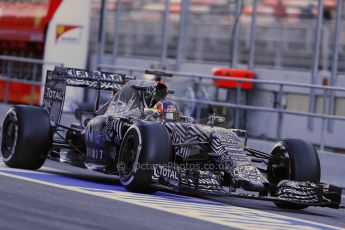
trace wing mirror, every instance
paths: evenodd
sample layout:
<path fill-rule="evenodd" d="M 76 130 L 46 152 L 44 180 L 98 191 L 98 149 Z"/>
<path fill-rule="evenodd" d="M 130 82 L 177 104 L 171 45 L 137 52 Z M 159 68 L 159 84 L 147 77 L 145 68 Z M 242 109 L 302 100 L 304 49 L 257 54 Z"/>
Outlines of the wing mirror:
<path fill-rule="evenodd" d="M 179 116 L 178 121 L 186 123 L 193 123 L 194 121 L 193 117 L 183 116 Z"/>
<path fill-rule="evenodd" d="M 219 116 L 217 116 L 214 114 L 210 116 L 209 115 L 207 125 L 213 126 L 218 125 L 219 125 L 225 122 L 225 117 Z"/>

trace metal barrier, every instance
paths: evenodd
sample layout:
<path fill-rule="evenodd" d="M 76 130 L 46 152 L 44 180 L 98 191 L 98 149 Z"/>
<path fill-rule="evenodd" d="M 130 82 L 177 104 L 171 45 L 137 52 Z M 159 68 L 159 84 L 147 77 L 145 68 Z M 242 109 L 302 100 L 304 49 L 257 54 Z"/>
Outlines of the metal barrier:
<path fill-rule="evenodd" d="M 225 0 L 218 9 L 205 6 L 205 10 L 201 12 L 197 11 L 198 4 L 190 0 L 181 1 L 180 12 L 170 12 L 169 9 L 174 1 L 166 0 L 156 3 L 151 0 L 144 0 L 124 9 L 121 5 L 121 1 L 116 1 L 116 9 L 101 13 L 109 20 L 103 20 L 102 41 L 100 45 L 101 49 L 97 49 L 97 36 L 91 36 L 91 46 L 96 48 L 92 51 L 102 56 L 104 52 L 112 56 L 111 60 L 114 65 L 118 57 L 150 57 L 155 59 L 163 66 L 167 66 L 174 61 L 177 71 L 183 62 L 210 62 L 227 63 L 232 66 L 240 63 L 247 64 L 252 69 L 254 65 L 259 66 L 270 66 L 288 68 L 298 68 L 306 70 L 316 66 L 313 61 L 316 51 L 320 51 L 320 57 L 317 58 L 322 68 L 326 70 L 332 65 L 330 56 L 338 52 L 333 46 L 337 43 L 337 48 L 341 54 L 345 47 L 344 39 L 335 40 L 344 29 L 342 25 L 342 0 L 338 0 L 337 14 L 334 20 L 321 21 L 315 14 L 312 18 L 303 18 L 293 15 L 279 20 L 274 13 L 257 13 L 258 4 L 264 4 L 260 0 L 248 0 L 243 7 L 243 1 L 235 0 Z M 97 33 L 98 29 L 97 23 L 99 19 L 98 15 L 94 12 L 92 19 L 91 35 Z M 319 10 L 323 8 L 323 0 L 314 1 L 315 6 L 319 6 Z M 246 7 L 253 7 L 253 13 L 249 14 L 244 12 Z M 344 55 L 340 55 L 338 62 L 344 61 Z M 340 64 L 339 71 L 345 71 L 344 67 Z M 113 1 L 103 0 L 106 4 Z M 338 24 L 335 28 L 334 21 Z M 239 20 L 235 19 L 239 16 Z"/>
<path fill-rule="evenodd" d="M 223 106 L 235 109 L 235 123 L 234 128 L 238 128 L 239 124 L 239 110 L 255 111 L 259 111 L 277 113 L 278 115 L 276 135 L 277 139 L 281 139 L 282 120 L 284 114 L 288 114 L 298 116 L 302 116 L 310 118 L 318 118 L 322 119 L 322 132 L 321 136 L 325 136 L 326 126 L 326 120 L 329 123 L 333 121 L 345 121 L 345 116 L 337 116 L 328 112 L 326 105 L 327 97 L 336 92 L 340 92 L 345 98 L 345 88 L 343 87 L 325 86 L 308 84 L 294 83 L 288 82 L 267 80 L 238 78 L 218 77 L 207 75 L 169 71 L 171 73 L 178 78 L 191 78 L 195 80 L 198 87 L 202 87 L 204 81 L 208 80 L 228 80 L 240 82 L 252 82 L 256 84 L 271 85 L 276 85 L 278 94 L 277 97 L 277 103 L 276 107 L 267 107 L 241 104 L 241 91 L 240 84 L 237 84 L 236 93 L 236 103 L 222 102 L 211 100 L 196 99 L 183 98 L 178 96 L 174 96 L 173 99 L 186 102 L 197 103 L 198 109 L 196 120 L 200 120 L 200 113 L 201 105 L 203 104 L 219 106 Z M 303 88 L 323 92 L 318 94 L 323 96 L 323 100 L 322 113 L 318 113 L 304 112 L 284 109 L 282 102 L 283 95 L 287 91 L 283 91 L 288 87 Z M 139 73 L 144 73 L 144 69 L 125 66 L 116 66 L 100 64 L 98 68 L 110 71 L 126 71 L 130 74 Z M 325 147 L 322 138 L 320 144 L 322 150 Z M 334 103 L 334 99 L 330 101 Z"/>
<path fill-rule="evenodd" d="M 0 98 L 6 103 L 19 103 L 38 104 L 39 98 L 39 93 L 42 87 L 41 79 L 42 75 L 43 65 L 54 66 L 63 66 L 62 63 L 49 62 L 37 59 L 9 56 L 0 55 L 0 86 L 4 87 L 4 91 L 1 93 L 0 91 Z M 22 87 L 22 91 L 24 87 L 26 90 L 29 86 L 31 88 L 31 92 L 20 92 L 24 95 L 10 95 L 10 87 L 15 90 L 19 90 L 18 87 Z M 25 99 L 18 100 L 12 98 L 20 98 L 20 96 L 25 97 Z M 29 95 L 30 99 L 26 99 Z"/>

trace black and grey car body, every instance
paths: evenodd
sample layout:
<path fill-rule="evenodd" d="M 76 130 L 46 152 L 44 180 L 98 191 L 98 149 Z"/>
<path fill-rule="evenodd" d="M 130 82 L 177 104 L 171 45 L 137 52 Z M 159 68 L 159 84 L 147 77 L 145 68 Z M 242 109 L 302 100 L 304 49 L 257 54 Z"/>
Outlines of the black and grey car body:
<path fill-rule="evenodd" d="M 292 139 L 283 140 L 274 146 L 271 153 L 266 153 L 246 147 L 246 131 L 216 127 L 217 121 L 221 121 L 222 117 L 210 116 L 208 125 L 196 124 L 190 118 L 182 116 L 176 121 L 161 120 L 158 112 L 149 108 L 147 98 L 154 97 L 157 82 L 131 79 L 122 74 L 99 72 L 92 72 L 68 68 L 56 67 L 54 71 L 48 71 L 42 108 L 29 106 L 15 106 L 10 109 L 4 121 L 3 137 L 1 149 L 4 161 L 9 167 L 36 169 L 42 166 L 45 159 L 49 158 L 80 167 L 118 176 L 122 184 L 129 190 L 136 192 L 152 193 L 159 189 L 171 190 L 177 192 L 204 195 L 219 195 L 273 201 L 278 207 L 300 209 L 312 206 L 339 208 L 341 200 L 341 188 L 320 182 L 320 165 L 317 153 L 312 145 L 302 140 Z M 84 112 L 77 109 L 76 116 L 81 120 L 80 124 L 62 125 L 60 121 L 65 97 L 66 86 L 85 87 L 99 90 L 110 90 L 115 92 L 108 102 L 95 112 Z M 157 70 L 148 73 L 159 75 L 168 75 Z M 241 188 L 242 193 L 235 192 Z"/>

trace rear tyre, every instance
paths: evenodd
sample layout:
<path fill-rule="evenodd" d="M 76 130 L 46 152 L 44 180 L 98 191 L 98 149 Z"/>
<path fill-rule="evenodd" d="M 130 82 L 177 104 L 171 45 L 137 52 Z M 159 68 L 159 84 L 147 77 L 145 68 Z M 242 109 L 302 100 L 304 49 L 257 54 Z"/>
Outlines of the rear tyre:
<path fill-rule="evenodd" d="M 3 126 L 1 150 L 4 163 L 10 167 L 34 170 L 40 168 L 44 163 L 50 147 L 51 145 L 51 128 L 48 114 L 42 108 L 38 107 L 21 105 L 17 105 L 10 108 L 6 115 Z"/>
<path fill-rule="evenodd" d="M 126 133 L 122 142 L 119 155 L 118 165 L 118 169 L 120 180 L 123 186 L 130 191 L 141 193 L 153 193 L 158 190 L 151 186 L 153 170 L 153 164 L 161 164 L 168 163 L 171 159 L 171 146 L 170 135 L 164 126 L 156 123 L 138 123 L 130 127 Z"/>
<path fill-rule="evenodd" d="M 283 180 L 306 181 L 318 183 L 320 182 L 320 177 L 321 173 L 319 157 L 313 145 L 312 144 L 299 139 L 287 139 L 277 143 L 272 150 L 271 155 L 276 156 L 280 156 L 283 160 L 278 163 L 273 161 L 274 160 L 269 160 L 268 165 L 268 178 L 270 182 L 273 186 L 272 191 L 274 194 L 276 185 Z M 299 210 L 304 209 L 308 207 L 308 205 L 298 205 L 278 202 L 274 202 L 278 207 L 282 208 Z"/>

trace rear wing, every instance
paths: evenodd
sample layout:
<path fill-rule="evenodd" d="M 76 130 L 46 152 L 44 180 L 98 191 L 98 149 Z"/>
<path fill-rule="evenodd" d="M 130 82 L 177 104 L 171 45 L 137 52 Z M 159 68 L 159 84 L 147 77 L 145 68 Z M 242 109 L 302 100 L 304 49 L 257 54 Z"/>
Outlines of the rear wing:
<path fill-rule="evenodd" d="M 86 70 L 80 69 L 60 67 L 55 67 L 53 73 L 59 77 L 66 80 L 67 86 L 82 87 L 98 89 L 107 90 L 119 90 L 128 80 L 125 74 L 115 73 L 96 71 L 91 72 Z"/>
<path fill-rule="evenodd" d="M 125 74 L 96 71 L 91 72 L 86 70 L 80 69 L 61 67 L 55 67 L 54 71 L 47 70 L 45 87 L 43 99 L 43 107 L 48 113 L 51 121 L 58 123 L 60 122 L 62 112 L 64 103 L 66 90 L 66 86 L 78 87 L 91 88 L 99 90 L 107 90 L 116 91 L 120 90 L 123 85 L 127 83 L 127 81 L 133 79 L 125 76 Z"/>

